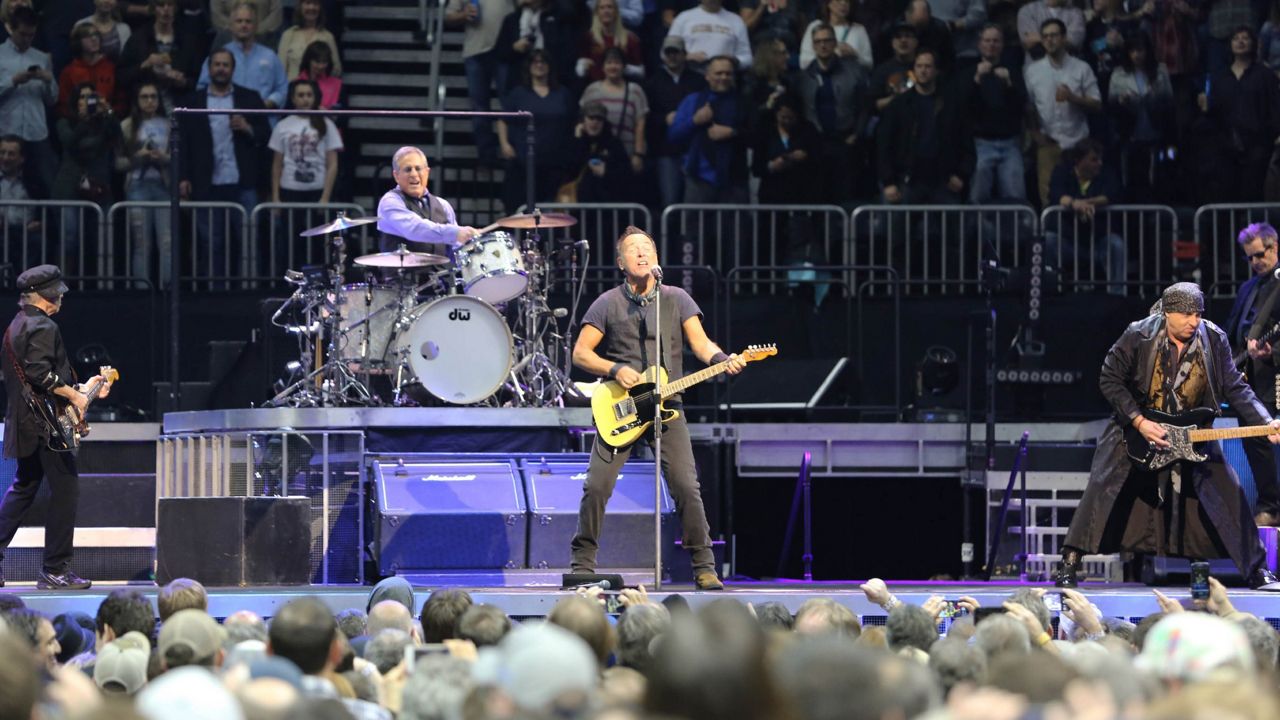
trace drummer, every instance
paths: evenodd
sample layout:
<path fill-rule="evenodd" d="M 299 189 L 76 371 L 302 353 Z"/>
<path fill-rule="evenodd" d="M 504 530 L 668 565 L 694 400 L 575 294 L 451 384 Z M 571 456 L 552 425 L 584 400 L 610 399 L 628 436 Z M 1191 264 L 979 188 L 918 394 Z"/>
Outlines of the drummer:
<path fill-rule="evenodd" d="M 427 243 L 446 246 L 461 245 L 477 234 L 477 230 L 469 226 L 460 226 L 457 222 L 455 211 L 447 201 L 428 192 L 430 168 L 424 153 L 416 147 L 406 146 L 397 150 L 392 159 L 393 177 L 398 185 L 382 196 L 377 208 L 378 230 L 382 232 L 379 248 L 383 251 L 395 250 L 403 243 L 414 249 L 413 243 Z M 436 252 L 446 253 L 444 248 L 437 248 Z"/>

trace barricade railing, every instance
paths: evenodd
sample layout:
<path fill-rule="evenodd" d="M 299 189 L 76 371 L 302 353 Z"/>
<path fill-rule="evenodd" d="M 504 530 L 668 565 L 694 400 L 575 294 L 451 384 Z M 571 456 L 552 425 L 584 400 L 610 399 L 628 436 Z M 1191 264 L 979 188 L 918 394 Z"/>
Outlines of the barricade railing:
<path fill-rule="evenodd" d="M 328 236 L 300 237 L 301 232 L 334 220 L 339 212 L 353 218 L 367 216 L 363 207 L 353 203 L 292 203 L 260 203 L 252 209 L 249 220 L 255 252 L 250 256 L 247 271 L 250 277 L 274 282 L 279 280 L 287 269 L 298 269 L 306 265 L 331 265 L 331 245 Z M 376 251 L 376 231 L 370 232 L 370 226 L 366 225 L 350 230 L 345 252 L 349 259 Z"/>
<path fill-rule="evenodd" d="M 1194 238 L 1200 249 L 1200 262 L 1205 271 L 1202 281 L 1214 297 L 1229 297 L 1235 294 L 1238 286 L 1250 277 L 1252 273 L 1237 243 L 1238 233 L 1252 222 L 1267 222 L 1275 226 L 1280 225 L 1280 205 L 1255 203 L 1251 204 L 1212 204 L 1199 207 L 1194 214 L 1193 223 Z"/>
<path fill-rule="evenodd" d="M 720 268 L 843 264 L 847 263 L 848 216 L 842 208 L 832 205 L 711 205 L 678 204 L 667 207 L 662 213 L 659 260 L 667 264 L 702 265 Z M 751 286 L 749 292 L 777 292 L 778 287 L 770 282 L 759 287 Z M 666 283 L 680 285 L 689 281 L 668 276 Z"/>
<path fill-rule="evenodd" d="M 1178 228 L 1177 215 L 1171 207 L 1156 205 L 1127 205 L 1117 204 L 1097 208 L 1092 217 L 1062 206 L 1049 207 L 1042 212 L 1040 220 L 1041 233 L 1044 237 L 1044 263 L 1057 270 L 1060 289 L 1067 291 L 1105 287 L 1114 294 L 1127 294 L 1131 288 L 1157 289 L 1168 283 L 1174 275 L 1174 249 Z"/>
<path fill-rule="evenodd" d="M 181 220 L 188 232 L 184 233 L 186 252 L 183 273 L 179 280 L 185 282 L 192 289 L 228 290 L 244 288 L 252 250 L 250 245 L 251 235 L 246 208 L 236 203 L 207 201 L 191 202 L 183 201 L 180 207 L 185 211 Z"/>
<path fill-rule="evenodd" d="M 101 278 L 113 275 L 107 238 L 104 229 L 104 215 L 102 207 L 93 202 L 73 200 L 0 200 L 0 231 L 3 235 L 2 261 L 13 266 L 16 273 L 38 264 L 51 263 L 60 266 L 66 275 L 81 277 L 73 286 L 82 290 L 89 282 L 88 277 Z"/>
<path fill-rule="evenodd" d="M 965 292 L 979 277 L 981 260 L 994 254 L 1004 266 L 1017 266 L 1028 253 L 1039 224 L 1033 208 L 1021 205 L 867 205 L 855 209 L 850 217 L 850 262 L 855 266 L 893 268 L 900 280 L 902 291 L 911 294 L 955 294 Z M 850 277 L 849 286 L 854 286 L 857 280 Z M 872 290 L 876 294 L 885 290 Z"/>

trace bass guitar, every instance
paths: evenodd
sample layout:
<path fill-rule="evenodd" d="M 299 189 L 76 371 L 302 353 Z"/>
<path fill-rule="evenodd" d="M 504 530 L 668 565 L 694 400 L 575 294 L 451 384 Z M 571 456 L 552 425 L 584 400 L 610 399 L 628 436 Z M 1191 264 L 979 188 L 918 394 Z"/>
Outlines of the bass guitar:
<path fill-rule="evenodd" d="M 707 367 L 668 384 L 666 369 L 652 365 L 642 373 L 645 381 L 627 389 L 615 381 L 602 382 L 591 394 L 593 422 L 601 441 L 611 448 L 621 449 L 633 444 L 652 425 L 655 418 L 655 402 L 661 411 L 663 424 L 679 417 L 679 412 L 661 406 L 662 399 L 675 395 L 696 384 L 724 373 L 728 369 L 729 361 L 727 360 Z M 777 354 L 776 345 L 751 345 L 738 356 L 744 362 L 754 362 Z M 655 393 L 655 377 L 660 379 L 662 397 Z"/>
<path fill-rule="evenodd" d="M 1169 447 L 1161 449 L 1149 443 L 1132 423 L 1124 427 L 1124 439 L 1128 456 L 1134 464 L 1148 470 L 1156 471 L 1180 460 L 1202 462 L 1208 459 L 1207 455 L 1197 450 L 1197 444 L 1219 440 L 1261 436 L 1277 434 L 1276 430 L 1267 425 L 1215 429 L 1210 426 L 1215 415 L 1211 408 L 1200 408 L 1175 415 L 1148 409 L 1141 412 L 1149 420 L 1157 423 L 1164 429 Z"/>
<path fill-rule="evenodd" d="M 1280 337 L 1280 323 L 1276 323 L 1274 326 L 1257 338 L 1257 343 L 1259 346 L 1272 343 Z M 1233 357 L 1234 364 L 1238 368 L 1243 368 L 1249 357 L 1247 347 Z"/>
<path fill-rule="evenodd" d="M 91 430 L 86 418 L 82 416 L 71 402 L 59 396 L 50 394 L 38 394 L 26 392 L 28 405 L 39 423 L 44 427 L 48 435 L 47 447 L 54 452 L 72 452 L 78 449 L 81 441 Z M 99 374 L 100 378 L 93 381 L 83 390 L 90 404 L 98 398 L 104 386 L 119 380 L 119 372 L 110 366 L 101 366 Z"/>

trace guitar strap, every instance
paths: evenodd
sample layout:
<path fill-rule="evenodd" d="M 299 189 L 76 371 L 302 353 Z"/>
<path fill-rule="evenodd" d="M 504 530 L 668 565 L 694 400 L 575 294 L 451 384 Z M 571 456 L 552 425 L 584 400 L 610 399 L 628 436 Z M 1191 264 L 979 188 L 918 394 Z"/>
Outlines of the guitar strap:
<path fill-rule="evenodd" d="M 1246 335 L 1246 345 L 1248 339 L 1256 339 L 1260 337 L 1268 326 L 1268 322 L 1278 297 L 1280 297 L 1280 282 L 1273 279 L 1269 284 L 1269 293 L 1255 314 L 1249 331 Z"/>

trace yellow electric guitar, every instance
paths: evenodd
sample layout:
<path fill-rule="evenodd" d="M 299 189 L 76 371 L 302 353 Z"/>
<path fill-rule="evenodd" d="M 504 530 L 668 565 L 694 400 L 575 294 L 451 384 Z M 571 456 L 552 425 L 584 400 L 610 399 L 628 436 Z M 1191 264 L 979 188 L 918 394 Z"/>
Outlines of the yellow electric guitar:
<path fill-rule="evenodd" d="M 661 409 L 663 422 L 669 422 L 679 416 L 678 411 L 665 409 L 654 392 L 654 378 L 660 375 L 663 398 L 673 396 L 696 384 L 721 374 L 727 370 L 728 360 L 707 367 L 668 384 L 666 370 L 657 366 L 648 367 L 643 374 L 645 381 L 627 389 L 615 381 L 602 382 L 591 394 L 593 421 L 600 440 L 610 447 L 622 449 L 632 444 L 653 424 L 655 399 Z M 776 344 L 750 346 L 738 355 L 743 362 L 757 361 L 777 354 Z"/>

